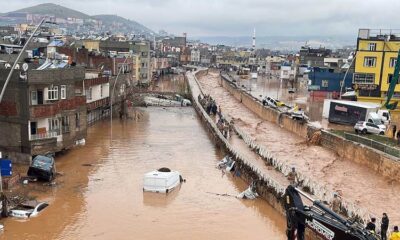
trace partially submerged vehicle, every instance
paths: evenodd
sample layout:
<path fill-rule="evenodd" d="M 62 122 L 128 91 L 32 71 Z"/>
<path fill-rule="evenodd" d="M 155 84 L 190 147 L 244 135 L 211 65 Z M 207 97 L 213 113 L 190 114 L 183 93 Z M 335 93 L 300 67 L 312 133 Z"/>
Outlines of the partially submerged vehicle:
<path fill-rule="evenodd" d="M 48 203 L 44 202 L 37 203 L 36 201 L 30 201 L 18 205 L 9 211 L 9 215 L 13 217 L 20 218 L 28 218 L 37 216 L 41 211 L 49 205 Z"/>
<path fill-rule="evenodd" d="M 173 97 L 169 97 L 162 95 L 152 96 L 148 96 L 144 97 L 144 101 L 147 107 L 148 106 L 155 106 L 172 107 L 187 106 L 191 106 L 192 104 L 190 100 L 186 99 L 181 96 L 177 94 Z"/>
<path fill-rule="evenodd" d="M 55 170 L 55 163 L 54 158 L 50 156 L 38 155 L 32 160 L 32 162 L 28 170 L 27 175 L 30 177 L 45 181 L 52 181 L 54 178 L 56 173 Z"/>
<path fill-rule="evenodd" d="M 183 179 L 178 171 L 172 171 L 168 168 L 160 168 L 160 169 L 153 171 L 150 172 L 145 174 L 144 177 L 143 191 L 146 191 L 160 193 L 166 193 L 170 192 L 175 188 L 182 182 L 183 182 Z"/>
<path fill-rule="evenodd" d="M 259 196 L 256 191 L 256 187 L 254 183 L 252 183 L 248 188 L 236 196 L 237 198 L 244 199 L 248 199 L 252 200 L 258 197 Z"/>
<path fill-rule="evenodd" d="M 234 170 L 235 162 L 230 156 L 226 156 L 217 164 L 217 168 L 220 169 L 224 169 L 229 172 Z"/>

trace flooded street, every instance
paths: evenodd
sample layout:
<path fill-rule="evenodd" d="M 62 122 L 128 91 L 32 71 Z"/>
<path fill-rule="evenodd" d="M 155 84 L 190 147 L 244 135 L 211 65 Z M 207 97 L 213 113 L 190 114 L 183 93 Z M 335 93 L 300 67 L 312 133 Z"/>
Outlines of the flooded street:
<path fill-rule="evenodd" d="M 0 240 L 25 239 L 58 239 L 62 240 L 83 239 L 160 239 L 200 239 L 285 239 L 285 219 L 265 201 L 260 199 L 252 201 L 241 200 L 227 196 L 219 196 L 212 193 L 236 195 L 248 186 L 243 181 L 228 174 L 223 175 L 214 166 L 225 154 L 217 149 L 192 108 L 147 108 L 140 109 L 142 117 L 137 121 L 130 120 L 126 121 L 113 120 L 112 141 L 110 141 L 110 121 L 99 122 L 89 129 L 86 145 L 69 151 L 57 158 L 57 171 L 64 174 L 57 179 L 57 187 L 46 187 L 35 183 L 24 187 L 40 200 L 49 202 L 50 206 L 37 217 L 22 221 L 11 218 L 1 220 L 6 229 L 0 236 Z M 142 192 L 142 180 L 144 173 L 161 167 L 167 167 L 179 171 L 187 181 L 178 189 L 167 195 Z"/>
<path fill-rule="evenodd" d="M 220 77 L 218 73 L 210 72 L 209 74 L 199 78 L 199 81 L 206 94 L 210 94 L 221 108 L 223 113 L 230 118 L 234 118 L 235 125 L 254 139 L 259 145 L 263 146 L 277 158 L 286 163 L 287 165 L 296 167 L 297 171 L 308 176 L 316 182 L 338 193 L 346 200 L 355 203 L 361 208 L 378 217 L 385 211 L 390 215 L 394 222 L 400 221 L 400 215 L 395 208 L 398 205 L 397 194 L 400 190 L 400 186 L 389 179 L 384 177 L 367 167 L 339 157 L 336 153 L 320 146 L 312 145 L 307 144 L 305 140 L 271 122 L 265 121 L 251 111 L 242 104 L 231 94 L 219 84 Z"/>

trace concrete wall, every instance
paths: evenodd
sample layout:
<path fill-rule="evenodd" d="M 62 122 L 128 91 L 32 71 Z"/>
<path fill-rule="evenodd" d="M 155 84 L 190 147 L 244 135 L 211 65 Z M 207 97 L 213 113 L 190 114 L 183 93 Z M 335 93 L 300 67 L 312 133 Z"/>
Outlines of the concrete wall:
<path fill-rule="evenodd" d="M 359 164 L 367 167 L 371 169 L 385 177 L 387 177 L 391 180 L 400 182 L 400 161 L 395 157 L 383 153 L 379 151 L 358 143 L 353 142 L 345 139 L 344 138 L 326 131 L 321 131 L 321 145 L 334 151 L 342 158 L 350 160 Z"/>
<path fill-rule="evenodd" d="M 233 156 L 234 156 L 236 163 L 235 167 L 238 168 L 241 173 L 241 178 L 248 183 L 255 181 L 256 185 L 257 193 L 264 199 L 276 210 L 285 218 L 284 200 L 282 197 L 282 191 L 281 187 L 274 183 L 274 180 L 265 176 L 261 176 L 257 171 L 256 167 L 252 166 L 250 162 L 246 160 L 246 158 L 242 156 L 232 148 L 226 139 L 224 138 L 215 125 L 215 124 L 207 114 L 199 103 L 196 95 L 195 97 L 192 91 L 192 99 L 194 108 L 209 131 L 210 135 L 218 146 L 223 148 Z M 320 240 L 321 238 L 307 228 L 305 233 L 306 239 L 315 240 Z M 189 83 L 191 91 L 193 87 L 197 87 L 200 89 L 200 93 L 203 94 L 201 90 L 200 85 L 195 86 Z M 203 74 L 206 74 L 205 71 L 200 71 L 195 75 L 198 77 Z"/>
<path fill-rule="evenodd" d="M 281 127 L 303 138 L 307 138 L 307 124 L 302 122 L 291 119 L 290 117 L 281 113 L 277 110 L 272 108 L 266 107 L 257 99 L 252 96 L 246 92 L 242 90 L 237 88 L 234 83 L 230 82 L 228 78 L 222 75 L 221 80 L 222 86 L 226 89 L 238 100 L 249 109 L 257 115 L 264 120 L 272 122 L 277 124 Z"/>
<path fill-rule="evenodd" d="M 339 155 L 343 159 L 357 163 L 367 167 L 382 175 L 396 181 L 400 181 L 400 159 L 389 155 L 361 144 L 349 141 L 341 137 L 326 131 L 322 131 L 321 145 L 331 150 Z M 277 124 L 281 127 L 305 139 L 309 138 L 317 131 L 321 131 L 312 126 L 292 119 L 288 115 L 283 115 L 275 109 L 264 107 L 261 102 L 254 98 L 246 92 L 237 88 L 227 77 L 221 77 L 221 85 L 230 92 L 236 99 L 240 101 L 249 109 L 263 119 Z"/>

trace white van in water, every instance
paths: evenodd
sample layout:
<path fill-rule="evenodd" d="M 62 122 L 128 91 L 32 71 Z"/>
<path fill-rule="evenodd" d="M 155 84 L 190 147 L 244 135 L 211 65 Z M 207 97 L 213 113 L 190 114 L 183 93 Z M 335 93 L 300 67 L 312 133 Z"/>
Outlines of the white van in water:
<path fill-rule="evenodd" d="M 143 191 L 155 192 L 160 193 L 167 193 L 171 191 L 181 183 L 182 179 L 180 173 L 177 171 L 171 171 L 170 169 L 166 168 L 161 168 L 161 169 L 149 172 L 144 175 L 144 180 Z"/>

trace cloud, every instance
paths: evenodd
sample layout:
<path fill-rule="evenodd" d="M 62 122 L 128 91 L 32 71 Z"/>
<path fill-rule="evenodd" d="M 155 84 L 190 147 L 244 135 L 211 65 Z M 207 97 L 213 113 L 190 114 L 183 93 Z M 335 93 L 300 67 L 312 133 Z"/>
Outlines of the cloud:
<path fill-rule="evenodd" d="M 358 28 L 396 28 L 400 18 L 396 11 L 390 10 L 400 8 L 400 0 L 385 0 L 383 5 L 382 0 L 283 0 L 279 1 L 273 0 L 83 0 L 54 0 L 53 2 L 91 15 L 98 14 L 117 14 L 126 18 L 135 20 L 154 30 L 164 29 L 175 34 L 186 32 L 193 36 L 228 36 L 251 35 L 253 27 L 256 27 L 258 35 L 276 35 L 287 36 L 300 35 L 356 35 Z M 31 5 L 47 2 L 39 0 L 14 0 L 3 6 L 1 11 L 11 11 Z"/>

